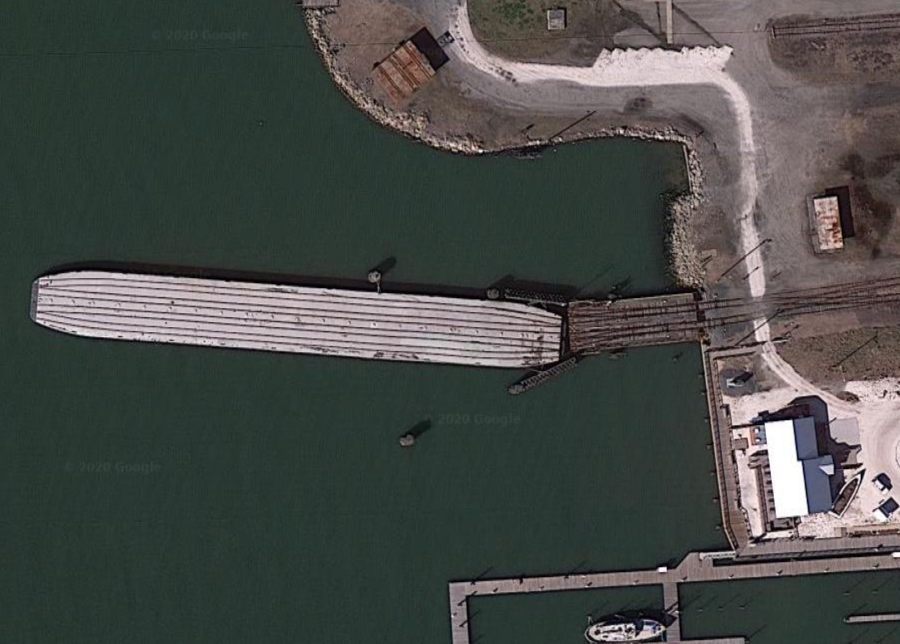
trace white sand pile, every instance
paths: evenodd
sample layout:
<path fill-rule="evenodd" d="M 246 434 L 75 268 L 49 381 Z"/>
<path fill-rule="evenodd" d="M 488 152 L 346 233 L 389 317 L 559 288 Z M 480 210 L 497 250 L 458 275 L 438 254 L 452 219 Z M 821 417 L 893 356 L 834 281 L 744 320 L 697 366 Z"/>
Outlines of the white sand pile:
<path fill-rule="evenodd" d="M 851 381 L 846 384 L 845 390 L 853 394 L 863 402 L 900 402 L 900 378 L 883 378 L 883 379 L 868 381 Z"/>

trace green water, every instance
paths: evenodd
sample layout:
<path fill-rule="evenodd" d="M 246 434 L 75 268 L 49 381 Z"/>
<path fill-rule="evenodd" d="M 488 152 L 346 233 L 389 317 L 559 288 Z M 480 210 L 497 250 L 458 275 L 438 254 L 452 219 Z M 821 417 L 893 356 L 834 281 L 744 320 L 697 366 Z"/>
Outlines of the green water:
<path fill-rule="evenodd" d="M 475 597 L 470 600 L 470 636 L 477 641 L 495 644 L 517 644 L 521 642 L 584 642 L 583 635 L 590 615 L 591 621 L 596 621 L 617 613 L 642 613 L 651 614 L 662 611 L 664 604 L 662 586 L 581 590 L 574 592 L 557 592 L 542 594 Z"/>
<path fill-rule="evenodd" d="M 895 571 L 866 574 L 845 574 L 785 579 L 774 582 L 763 580 L 690 584 L 680 587 L 683 633 L 686 638 L 704 638 L 727 635 L 749 637 L 752 642 L 768 642 L 888 644 L 900 641 L 900 628 L 896 623 L 856 625 L 845 625 L 842 618 L 851 614 L 900 613 L 900 578 Z"/>
<path fill-rule="evenodd" d="M 559 381 L 515 399 L 504 394 L 514 372 L 383 363 L 84 340 L 40 329 L 28 321 L 29 284 L 36 275 L 69 262 L 124 261 L 357 278 L 386 256 L 398 259 L 388 279 L 481 288 L 506 275 L 600 290 L 628 278 L 634 293 L 666 289 L 660 194 L 684 185 L 678 147 L 616 141 L 578 145 L 535 161 L 457 158 L 423 148 L 374 127 L 337 95 L 311 49 L 292 2 L 22 2 L 8 4 L 0 28 L 0 302 L 0 606 L 0 642 L 449 642 L 446 584 L 450 579 L 658 565 L 694 549 L 722 547 L 697 349 L 687 346 L 632 352 L 624 360 L 593 359 Z M 397 436 L 423 420 L 433 424 L 411 451 L 400 450 Z M 548 641 L 537 629 L 517 640 L 525 644 Z M 238 31 L 234 43 L 211 36 Z"/>
<path fill-rule="evenodd" d="M 842 619 L 849 614 L 895 613 L 900 609 L 900 579 L 894 571 L 869 574 L 845 574 L 787 579 L 687 584 L 680 587 L 680 599 L 683 637 L 696 640 L 728 636 L 749 638 L 752 643 L 831 644 L 882 644 L 900 641 L 900 627 L 896 624 L 846 625 Z M 477 641 L 495 644 L 517 644 L 521 642 L 578 642 L 590 615 L 594 620 L 619 612 L 646 611 L 651 615 L 663 608 L 662 587 L 657 586 L 588 590 L 540 595 L 527 595 L 474 597 L 470 604 L 470 632 Z"/>

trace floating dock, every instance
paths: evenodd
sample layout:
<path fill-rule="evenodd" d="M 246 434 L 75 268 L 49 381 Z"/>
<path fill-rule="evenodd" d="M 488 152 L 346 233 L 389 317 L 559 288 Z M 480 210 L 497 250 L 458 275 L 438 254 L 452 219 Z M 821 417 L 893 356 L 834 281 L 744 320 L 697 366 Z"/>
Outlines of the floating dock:
<path fill-rule="evenodd" d="M 844 618 L 844 622 L 848 624 L 866 624 L 879 623 L 900 622 L 900 613 L 884 613 L 880 614 L 860 614 L 850 615 Z"/>
<path fill-rule="evenodd" d="M 521 303 L 464 298 L 285 285 L 149 274 L 97 271 L 72 271 L 42 276 L 33 283 L 31 313 L 34 322 L 65 333 L 96 338 L 195 345 L 400 361 L 411 361 L 513 368 L 534 367 L 556 363 L 561 357 L 562 316 Z"/>
<path fill-rule="evenodd" d="M 721 557 L 714 553 L 691 553 L 674 568 L 662 567 L 656 569 L 616 572 L 569 573 L 564 575 L 494 579 L 479 579 L 449 582 L 448 589 L 452 644 L 471 644 L 469 600 L 474 597 L 523 594 L 531 594 L 637 586 L 662 586 L 665 608 L 671 619 L 666 635 L 666 641 L 684 644 L 743 644 L 745 637 L 733 637 L 691 641 L 683 638 L 680 619 L 681 613 L 679 590 L 680 585 L 702 582 L 724 582 L 741 580 L 884 571 L 898 573 L 898 558 L 891 552 L 879 552 L 862 556 L 830 557 L 826 554 L 816 558 L 801 560 L 790 558 L 780 561 L 758 562 L 743 562 L 729 554 Z M 894 614 L 869 616 L 870 621 L 893 621 Z M 851 623 L 861 623 L 864 618 L 858 615 Z"/>

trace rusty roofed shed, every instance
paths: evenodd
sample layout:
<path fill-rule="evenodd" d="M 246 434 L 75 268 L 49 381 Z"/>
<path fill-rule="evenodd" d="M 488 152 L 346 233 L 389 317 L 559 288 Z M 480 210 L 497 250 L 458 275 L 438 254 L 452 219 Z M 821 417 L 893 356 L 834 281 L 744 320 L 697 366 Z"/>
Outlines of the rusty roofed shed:
<path fill-rule="evenodd" d="M 817 249 L 822 252 L 834 251 L 842 249 L 844 245 L 840 221 L 840 215 L 838 198 L 833 196 L 814 197 L 812 203 Z"/>
<path fill-rule="evenodd" d="M 811 231 L 814 246 L 817 252 L 834 252 L 843 249 L 846 238 L 854 237 L 854 229 L 851 211 L 849 188 L 832 188 L 810 198 L 808 202 Z"/>
<path fill-rule="evenodd" d="M 407 99 L 420 87 L 434 76 L 437 70 L 449 60 L 445 52 L 427 29 L 423 28 L 403 43 L 386 58 L 375 66 L 372 75 L 375 80 L 394 101 L 401 101 Z"/>

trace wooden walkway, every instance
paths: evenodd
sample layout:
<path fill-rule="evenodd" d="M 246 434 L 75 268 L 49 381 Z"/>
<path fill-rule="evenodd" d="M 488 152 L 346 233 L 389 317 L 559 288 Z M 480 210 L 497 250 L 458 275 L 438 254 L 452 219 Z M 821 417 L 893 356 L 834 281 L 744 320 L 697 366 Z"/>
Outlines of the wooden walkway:
<path fill-rule="evenodd" d="M 900 560 L 890 552 L 862 556 L 834 558 L 826 556 L 801 560 L 741 563 L 738 559 L 729 562 L 695 553 L 689 554 L 676 568 L 622 572 L 591 573 L 502 579 L 482 579 L 449 583 L 449 608 L 453 644 L 471 644 L 469 622 L 468 601 L 470 597 L 567 591 L 634 586 L 662 585 L 666 611 L 675 618 L 667 634 L 669 642 L 683 642 L 681 635 L 678 586 L 683 583 L 707 582 L 833 574 L 857 572 L 890 571 L 900 573 Z M 741 639 L 718 640 L 737 643 Z"/>
<path fill-rule="evenodd" d="M 745 562 L 763 559 L 790 558 L 794 559 L 849 556 L 858 555 L 863 553 L 900 551 L 900 535 L 884 535 L 880 536 L 861 536 L 834 538 L 822 538 L 798 540 L 794 539 L 782 539 L 753 544 L 739 550 L 737 554 L 738 559 Z"/>
<path fill-rule="evenodd" d="M 848 616 L 843 620 L 848 624 L 866 624 L 875 623 L 896 622 L 900 622 L 900 613 L 884 613 L 880 614 L 861 614 Z"/>
<path fill-rule="evenodd" d="M 720 509 L 722 513 L 724 532 L 732 548 L 736 550 L 747 546 L 750 542 L 750 530 L 740 505 L 740 497 L 737 464 L 734 458 L 734 449 L 730 421 L 725 412 L 725 407 L 718 384 L 717 358 L 749 353 L 747 349 L 712 351 L 702 348 L 705 385 L 716 470 Z"/>

